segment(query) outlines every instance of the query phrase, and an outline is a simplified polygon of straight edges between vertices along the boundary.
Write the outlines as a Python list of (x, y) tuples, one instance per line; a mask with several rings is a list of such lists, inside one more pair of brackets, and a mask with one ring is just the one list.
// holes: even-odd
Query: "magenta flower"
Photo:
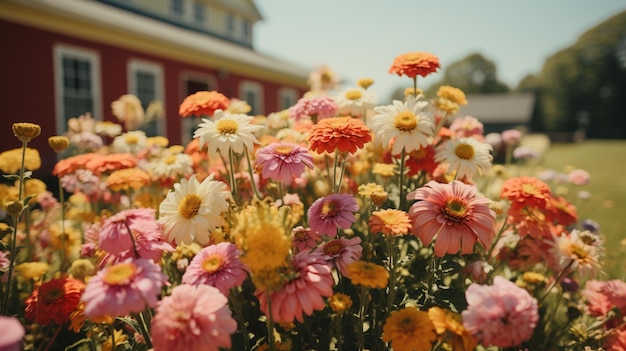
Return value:
[(203, 284), (212, 286), (218, 289), (223, 295), (228, 296), (231, 288), (242, 284), (247, 277), (247, 273), (245, 265), (239, 260), (240, 250), (233, 244), (227, 242), (223, 242), (218, 244), (205, 247), (193, 258), (186, 270), (182, 278), (182, 282), (186, 284), (195, 285)]
[(361, 238), (357, 236), (350, 239), (342, 238), (331, 240), (325, 243), (316, 250), (334, 267), (338, 270), (341, 275), (347, 276), (347, 266), (351, 263), (360, 259), (362, 254)]
[[(331, 272), (331, 267), (321, 254), (315, 251), (311, 252), (301, 252), (294, 256), (292, 261), (293, 274), (288, 275), (292, 278), (288, 281), (278, 290), (271, 293), (272, 314), (275, 320), (279, 322), (290, 323), (295, 319), (303, 323), (303, 313), (310, 316), (314, 310), (322, 310), (325, 306), (324, 297), (328, 297), (332, 295), (334, 282)], [(267, 292), (257, 290), (255, 294), (259, 300), (261, 309), (267, 316), (268, 312)]]
[(353, 196), (346, 194), (332, 194), (328, 196), (320, 198), (311, 205), (308, 211), (308, 219), (310, 228), (324, 235), (335, 237), (339, 228), (346, 229), (350, 227), (356, 220), (354, 213), (359, 210), (356, 200)]
[(338, 109), (338, 104), (333, 98), (325, 96), (319, 96), (321, 97), (302, 98), (292, 107), (290, 109), (289, 113), (291, 117), (298, 121), (304, 118), (310, 118), (315, 121), (331, 117), (335, 117)]
[(217, 351), (223, 348), (231, 348), (231, 342), (230, 335), (237, 330), (237, 323), (232, 317), (227, 304), (229, 300), (215, 288), (207, 285), (192, 286), (183, 284), (173, 288), (171, 295), (164, 298), (159, 304), (151, 326), (151, 334), (154, 351), (181, 351), (194, 350)]
[(317, 245), (321, 238), (318, 232), (314, 231), (309, 228), (304, 228), (303, 226), (299, 226), (292, 229), (292, 235), (293, 249), (295, 253), (302, 251), (309, 251), (317, 247)]
[(434, 251), (436, 256), (441, 257), (447, 253), (454, 254), (461, 250), (461, 254), (469, 254), (473, 252), (473, 245), (477, 242), (485, 248), (489, 248), (495, 235), (494, 228), (495, 214), (489, 207), (490, 200), (478, 194), (478, 189), (474, 186), (465, 184), (459, 181), (454, 181), (448, 184), (442, 184), (431, 180), (424, 186), (408, 194), (407, 198), (411, 200), (419, 200), (410, 207), (409, 216), (413, 222), (412, 231), (424, 244), (428, 245), (436, 239)]
[(539, 319), (537, 301), (524, 289), (519, 287), (501, 276), (495, 276), (493, 286), (475, 284), (471, 284), (466, 291), (468, 306), (466, 310), (462, 312), (463, 325), (468, 332), (475, 336), (478, 341), (486, 346), (494, 346), (505, 348), (517, 346), (531, 337)]
[(260, 149), (256, 152), (256, 167), (261, 170), (261, 174), (263, 178), (269, 178), (276, 181), (280, 181), (286, 185), (290, 185), (294, 179), (300, 177), (304, 172), (306, 167), (313, 169), (313, 158), (306, 148), (295, 144), (282, 142), (276, 142)]
[(124, 316), (132, 312), (141, 312), (147, 307), (156, 307), (162, 286), (167, 283), (167, 276), (161, 272), (161, 268), (149, 260), (140, 258), (135, 260), (131, 259), (116, 264), (99, 271), (96, 276), (90, 279), (81, 298), (85, 303), (84, 315), (88, 317), (101, 316)]

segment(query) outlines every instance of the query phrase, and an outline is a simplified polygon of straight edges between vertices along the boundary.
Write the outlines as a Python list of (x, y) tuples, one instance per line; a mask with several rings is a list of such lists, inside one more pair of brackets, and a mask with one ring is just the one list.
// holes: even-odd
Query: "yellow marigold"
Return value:
[[(22, 148), (16, 148), (0, 153), (0, 171), (6, 174), (16, 174), (20, 170), (22, 159)], [(25, 169), (35, 171), (41, 167), (41, 159), (38, 149), (26, 148), (24, 163)]]
[(525, 272), (522, 277), (525, 283), (536, 285), (537, 284), (544, 283), (546, 280), (545, 276), (539, 273), (533, 272)]
[(334, 293), (328, 300), (328, 304), (333, 311), (337, 313), (341, 313), (349, 309), (352, 305), (352, 299), (348, 295), (341, 293)]
[(435, 106), (439, 109), (449, 114), (454, 114), (458, 112), (460, 108), (459, 104), (456, 103), (446, 99), (438, 98), (440, 99), (435, 100)]
[(375, 163), (372, 172), (374, 174), (380, 175), (384, 177), (391, 177), (396, 175), (396, 165), (392, 164), (380, 163)]
[[(40, 194), (46, 192), (47, 188), (46, 184), (39, 179), (33, 178), (31, 179), (27, 179), (24, 184), (24, 197), (31, 196), (31, 195), (36, 196)], [(20, 182), (18, 179), (15, 183), (15, 187), (19, 190)]]
[(423, 93), (423, 90), (419, 88), (415, 89), (414, 87), (406, 87), (404, 93), (404, 97), (407, 97), (411, 95), (415, 96), (424, 94)]
[(428, 315), (434, 327), (437, 334), (441, 336), (444, 342), (448, 343), (452, 350), (473, 350), (477, 345), (477, 341), (464, 327), (459, 314), (455, 314), (448, 310), (437, 307), (433, 307), (428, 310)]
[(411, 221), (407, 213), (403, 211), (394, 209), (387, 209), (383, 210), (375, 211), (369, 219), (369, 227), (371, 233), (381, 233), (384, 235), (390, 235), (392, 236), (408, 234), (411, 228), (412, 228)]
[(358, 80), (357, 83), (361, 88), (366, 89), (372, 85), (373, 85), (374, 81), (372, 78), (362, 78)]
[(172, 254), (171, 259), (175, 262), (181, 259), (186, 258), (190, 260), (199, 252), (203, 249), (197, 242), (193, 242), (190, 244), (186, 244), (182, 243), (176, 246), (175, 250)]
[(93, 275), (97, 272), (96, 266), (88, 259), (79, 259), (72, 261), (69, 271), (71, 277), (85, 282), (85, 279)]
[(41, 131), (41, 127), (37, 124), (31, 123), (13, 123), (12, 130), (14, 134), (20, 141), (25, 142), (29, 142), (34, 138), (40, 135)]
[(354, 261), (347, 266), (347, 276), (353, 284), (360, 285), (371, 288), (385, 288), (388, 282), (389, 274), (383, 266), (374, 263), (363, 261)]
[(64, 136), (53, 136), (48, 138), (48, 143), (51, 148), (56, 152), (59, 153), (65, 150), (70, 144), (70, 142), (68, 138)]
[(371, 194), (370, 198), (372, 202), (375, 206), (380, 207), (387, 201), (388, 197), (388, 193), (384, 191), (382, 192), (375, 192)]
[(383, 187), (382, 186), (375, 183), (369, 183), (367, 184), (363, 184), (358, 187), (358, 194), (361, 196), (366, 197), (370, 197), (373, 193), (378, 192), (383, 192), (385, 191)]
[(129, 189), (138, 190), (150, 184), (151, 180), (149, 174), (145, 171), (141, 169), (137, 168), (128, 168), (115, 171), (109, 175), (107, 179), (106, 184), (112, 191), (129, 190)]
[(275, 267), (270, 269), (261, 269), (253, 271), (252, 277), (252, 281), (254, 285), (258, 290), (267, 291), (274, 291), (278, 289), (283, 283), (285, 278)]
[(19, 189), (13, 186), (11, 186), (7, 184), (0, 184), (0, 205), (11, 201), (17, 201), (19, 196)]
[(400, 310), (391, 312), (390, 316), (386, 320), (383, 329), (382, 339), (386, 342), (390, 342), (394, 351), (426, 351), (431, 350), (433, 341), (435, 341), (436, 337), (433, 324), (430, 319), (427, 312), (421, 311), (414, 307), (408, 307)]
[(49, 268), (48, 264), (44, 262), (25, 262), (15, 266), (15, 269), (20, 275), (24, 280), (38, 280), (46, 273)]
[(155, 137), (151, 137), (147, 138), (146, 142), (146, 146), (150, 147), (151, 146), (157, 146), (165, 148), (169, 145), (169, 139), (163, 136), (153, 136)]
[(437, 92), (437, 96), (442, 99), (448, 100), (459, 105), (466, 105), (467, 103), (466, 96), (462, 90), (448, 85), (444, 85), (439, 88)]
[(50, 243), (53, 248), (57, 250), (61, 250), (63, 243), (63, 237), (64, 241), (65, 249), (68, 254), (74, 252), (78, 252), (82, 243), (82, 236), (80, 232), (74, 228), (66, 225), (65, 228), (65, 234), (63, 234), (62, 228), (60, 224), (54, 223), (48, 227), (50, 238)]

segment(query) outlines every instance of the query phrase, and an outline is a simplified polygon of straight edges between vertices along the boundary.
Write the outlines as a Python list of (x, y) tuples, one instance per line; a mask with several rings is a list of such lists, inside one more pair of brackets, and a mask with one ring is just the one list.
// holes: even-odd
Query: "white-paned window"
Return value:
[[(158, 64), (141, 60), (131, 60), (128, 64), (128, 92), (138, 97), (142, 104), (145, 113), (149, 113), (148, 108), (150, 104), (156, 101), (164, 104), (164, 76), (162, 66)], [(146, 117), (154, 117), (151, 121), (142, 128), (148, 136), (155, 136), (160, 135), (165, 136), (165, 123), (164, 116), (150, 116), (146, 115)]]
[(263, 99), (263, 92), (262, 85), (255, 82), (245, 81), (240, 84), (239, 91), (239, 99), (246, 101), (251, 107), (250, 115), (256, 115), (264, 113)]
[[(214, 77), (202, 74), (184, 73), (181, 80), (182, 84), (181, 98), (180, 103), (188, 96), (199, 91), (209, 91), (217, 89), (216, 81)], [(182, 145), (186, 144), (192, 140), (195, 131), (200, 123), (202, 123), (202, 118), (192, 117), (186, 117), (182, 119), (181, 137)]]
[(291, 88), (280, 88), (278, 92), (278, 111), (286, 109), (292, 106), (297, 102), (298, 98), (298, 94), (296, 90)]
[(101, 119), (102, 111), (100, 84), (100, 63), (99, 56), (96, 51), (77, 47), (58, 44), (53, 47), (56, 106), (56, 132), (60, 135), (67, 131), (67, 121), (71, 118), (90, 112), (95, 119)]

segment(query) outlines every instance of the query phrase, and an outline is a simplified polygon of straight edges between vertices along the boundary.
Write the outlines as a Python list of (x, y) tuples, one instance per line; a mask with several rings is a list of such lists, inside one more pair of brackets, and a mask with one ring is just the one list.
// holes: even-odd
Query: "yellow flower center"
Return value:
[(417, 127), (417, 120), (416, 116), (412, 113), (408, 111), (403, 111), (396, 115), (394, 119), (394, 123), (396, 128), (401, 131), (406, 132), (413, 130)]
[(468, 212), (468, 209), (465, 202), (459, 199), (452, 199), (447, 201), (443, 209), (445, 217), (451, 220), (458, 222), (463, 221)]
[(214, 254), (205, 258), (202, 263), (202, 268), (208, 273), (214, 273), (220, 270), (222, 267), (224, 263), (224, 257), (218, 254)]
[(321, 210), (321, 214), (322, 218), (331, 217), (335, 216), (337, 213), (337, 204), (332, 201), (328, 201), (323, 203)]
[(124, 285), (129, 283), (132, 277), (134, 277), (136, 272), (137, 268), (133, 263), (119, 263), (109, 268), (102, 278), (105, 283), (109, 285)]
[(582, 261), (589, 257), (590, 256), (589, 254), (582, 245), (577, 245), (573, 243), (572, 243), (569, 248), (571, 255), (575, 257), (578, 261)]
[(324, 246), (323, 250), (325, 254), (332, 257), (340, 253), (343, 249), (344, 248), (340, 240), (332, 240), (334, 241), (330, 241), (325, 245)]
[(139, 143), (139, 137), (135, 135), (129, 134), (125, 136), (125, 140), (126, 144), (133, 145), (135, 145)]
[(236, 134), (238, 130), (238, 124), (236, 121), (227, 119), (223, 119), (216, 122), (216, 128), (219, 134)]
[(533, 184), (525, 183), (526, 184), (522, 184), (521, 188), (523, 193), (530, 195), (535, 195), (539, 194), (539, 192), (538, 190)]
[(44, 303), (51, 303), (59, 299), (64, 296), (65, 293), (63, 289), (59, 287), (60, 288), (56, 288), (46, 291), (45, 294), (42, 294), (42, 299)]
[(276, 147), (275, 146), (274, 151), (278, 154), (284, 156), (290, 155), (293, 150), (293, 147), (289, 145), (281, 145)]
[(457, 157), (461, 159), (468, 160), (472, 159), (474, 157), (475, 151), (472, 145), (462, 143), (457, 146), (454, 151)]
[(325, 72), (320, 75), (320, 79), (322, 83), (331, 83), (332, 81), (332, 75), (326, 72)]
[(388, 212), (381, 216), (378, 216), (386, 226), (391, 226), (399, 224), (401, 218), (399, 214), (394, 212)]
[(177, 156), (173, 155), (169, 155), (171, 156), (167, 156), (163, 161), (166, 165), (170, 165), (174, 164), (177, 158)]
[(350, 89), (352, 90), (348, 90), (345, 94), (346, 99), (353, 100), (357, 100), (361, 98), (362, 96), (362, 95), (361, 91), (354, 89)]
[(202, 203), (201, 198), (194, 194), (190, 194), (185, 197), (181, 202), (178, 209), (181, 216), (187, 219), (190, 219), (195, 216), (198, 212)]

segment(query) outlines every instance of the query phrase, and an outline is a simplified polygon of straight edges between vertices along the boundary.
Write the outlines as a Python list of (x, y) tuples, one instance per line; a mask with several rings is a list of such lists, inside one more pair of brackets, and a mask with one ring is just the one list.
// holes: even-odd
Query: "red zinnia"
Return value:
[(440, 67), (439, 59), (435, 55), (424, 52), (412, 52), (397, 56), (389, 70), (389, 73), (394, 73), (399, 76), (406, 75), (407, 77), (414, 78), (419, 75), (420, 76), (425, 77), (431, 73), (436, 72)]
[(230, 105), (230, 101), (227, 97), (220, 93), (215, 91), (200, 91), (186, 97), (179, 107), (179, 115), (183, 117), (193, 116), (194, 117), (211, 117), (216, 110), (225, 110)]
[(38, 288), (34, 290), (30, 296), (26, 301), (26, 318), (39, 324), (48, 325), (53, 321), (58, 325), (62, 325), (68, 322), (70, 314), (75, 310), (80, 300), (82, 294), (85, 288), (85, 284), (81, 281), (73, 278), (57, 278), (44, 283)]
[(372, 139), (370, 131), (362, 120), (350, 117), (335, 117), (322, 120), (312, 127), (308, 140), (310, 144), (310, 149), (320, 154), (326, 151), (330, 153), (336, 151), (354, 153)]

